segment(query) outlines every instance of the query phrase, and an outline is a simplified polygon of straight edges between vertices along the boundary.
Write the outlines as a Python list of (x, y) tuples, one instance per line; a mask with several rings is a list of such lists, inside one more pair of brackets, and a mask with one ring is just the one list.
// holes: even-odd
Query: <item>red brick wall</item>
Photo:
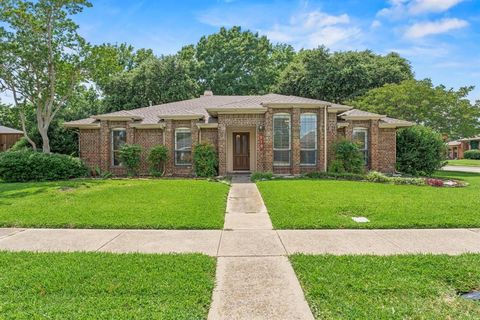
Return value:
[(163, 145), (163, 130), (159, 129), (134, 129), (134, 143), (140, 145), (142, 149), (141, 157), (140, 174), (143, 175), (148, 175), (149, 173), (148, 156), (152, 148), (159, 145)]
[(387, 173), (394, 173), (396, 168), (396, 129), (391, 128), (387, 129), (379, 129), (378, 153), (379, 157), (378, 166), (376, 170)]
[(80, 157), (86, 164), (89, 168), (93, 169), (101, 166), (100, 155), (100, 130), (96, 129), (81, 129), (79, 132), (79, 153)]

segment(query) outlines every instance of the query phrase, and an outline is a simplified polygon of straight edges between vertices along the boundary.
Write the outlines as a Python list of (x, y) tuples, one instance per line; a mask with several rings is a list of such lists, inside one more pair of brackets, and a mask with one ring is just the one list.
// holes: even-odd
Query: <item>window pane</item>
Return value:
[(191, 164), (192, 160), (192, 155), (191, 151), (176, 151), (175, 154), (175, 160), (177, 165), (187, 165)]
[(300, 158), (301, 164), (306, 165), (315, 165), (316, 163), (317, 151), (315, 150), (302, 150), (300, 153)]
[(190, 165), (192, 162), (191, 146), (192, 144), (191, 131), (188, 129), (178, 129), (175, 133), (175, 165)]
[(366, 148), (367, 140), (366, 142), (367, 136), (367, 132), (364, 130), (354, 130), (353, 133), (353, 140), (359, 147), (362, 150), (366, 149)]
[(114, 166), (118, 166), (121, 165), (119, 157), (119, 151), (121, 148), (126, 142), (126, 130), (115, 130), (113, 131), (112, 132), (112, 162)]
[(316, 115), (312, 114), (307, 114), (305, 115), (301, 115), (300, 128), (300, 137), (301, 149), (316, 149), (317, 133), (317, 119)]
[(290, 163), (290, 151), (288, 150), (274, 150), (274, 164), (277, 165), (289, 165)]
[(274, 149), (290, 149), (290, 117), (281, 115), (282, 116), (274, 116), (273, 120), (274, 138)]

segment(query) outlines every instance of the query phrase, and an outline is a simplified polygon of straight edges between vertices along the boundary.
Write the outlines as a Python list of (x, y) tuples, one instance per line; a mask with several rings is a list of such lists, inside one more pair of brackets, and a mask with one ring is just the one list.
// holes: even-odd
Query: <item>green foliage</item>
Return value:
[(436, 170), (441, 168), (445, 163), (446, 147), (441, 135), (433, 130), (423, 126), (417, 126), (403, 129), (397, 131), (397, 170), (404, 173), (416, 176), (421, 175), (427, 176), (432, 174)]
[(301, 96), (335, 102), (345, 102), (365, 93), (370, 89), (382, 86), (387, 83), (397, 83), (409, 79), (413, 79), (413, 73), (409, 62), (395, 53), (390, 53), (385, 56), (377, 55), (368, 50), (360, 52), (356, 51), (336, 52), (332, 53), (324, 47), (310, 50), (301, 50), (294, 59), (281, 74), (276, 88), (280, 93)]
[(390, 178), (388, 177), (384, 174), (380, 172), (374, 171), (370, 171), (365, 177), (367, 181), (371, 182), (382, 183), (386, 183), (390, 181)]
[(168, 160), (168, 155), (169, 153), (168, 148), (163, 145), (159, 145), (152, 148), (149, 153), (148, 158), (149, 167), (150, 173), (153, 176), (159, 177), (164, 175), (166, 161)]
[(27, 140), (23, 137), (17, 141), (9, 150), (10, 151), (18, 151), (27, 150), (31, 149), (31, 146)]
[(228, 29), (222, 27), (217, 33), (202, 37), (196, 45), (183, 48), (180, 54), (183, 58), (188, 60), (198, 82), (202, 86), (202, 90), (212, 90), (215, 94), (224, 95), (235, 95), (264, 94), (269, 92), (276, 81), (280, 72), (292, 60), (295, 53), (292, 47), (288, 45), (273, 45), (266, 37), (250, 31), (242, 31), (240, 27), (236, 26)]
[[(335, 152), (336, 162), (334, 162), (335, 166), (331, 169), (337, 170), (334, 172), (343, 173), (341, 172), (354, 173), (363, 173), (364, 169), (364, 162), (363, 157), (357, 145), (349, 140), (343, 140), (336, 143), (335, 148)], [(343, 171), (341, 170), (343, 165)]]
[(188, 65), (177, 56), (165, 56), (159, 58), (153, 57), (149, 58), (144, 61), (137, 67), (129, 71), (121, 73), (113, 77), (104, 87), (105, 99), (104, 104), (105, 112), (111, 112), (126, 109), (126, 110), (148, 106), (151, 104), (159, 104), (182, 100), (190, 99), (194, 97), (199, 93), (199, 86), (189, 74)]
[(332, 173), (346, 173), (343, 161), (336, 159), (331, 162), (328, 167), (328, 171)]
[(434, 86), (429, 78), (421, 81), (413, 80), (408, 80), (395, 84), (386, 84), (381, 87), (373, 89), (349, 103), (363, 110), (382, 114), (386, 114), (393, 117), (418, 123), (433, 128), (443, 134), (447, 135), (453, 139), (461, 137), (472, 136), (476, 134), (480, 131), (480, 109), (478, 105), (473, 105), (468, 98), (468, 94), (472, 91), (473, 87), (463, 87), (456, 91), (453, 89), (447, 89), (444, 85)]
[(306, 174), (305, 173), (305, 177), (313, 179), (323, 179), (340, 180), (357, 181), (361, 181), (365, 180), (365, 175), (361, 174), (350, 173), (342, 172), (311, 172)]
[(274, 176), (272, 172), (253, 172), (251, 175), (251, 180), (252, 182), (259, 181), (267, 180), (271, 180), (275, 177)]
[(141, 155), (142, 148), (138, 145), (132, 144), (124, 144), (120, 149), (119, 153), (119, 157), (122, 164), (126, 169), (128, 176), (137, 176), (140, 165)]
[(203, 143), (195, 145), (193, 155), (194, 169), (197, 177), (212, 177), (217, 175), (218, 161), (218, 156), (216, 151), (215, 146), (209, 143)]
[(13, 151), (5, 152), (0, 154), (0, 179), (9, 182), (43, 181), (46, 180), (62, 180), (81, 177), (85, 177), (88, 173), (88, 169), (80, 159), (69, 156), (58, 154), (49, 154), (26, 150), (21, 151)]
[(480, 160), (480, 150), (469, 150), (464, 152), (464, 157), (465, 159), (469, 159)]

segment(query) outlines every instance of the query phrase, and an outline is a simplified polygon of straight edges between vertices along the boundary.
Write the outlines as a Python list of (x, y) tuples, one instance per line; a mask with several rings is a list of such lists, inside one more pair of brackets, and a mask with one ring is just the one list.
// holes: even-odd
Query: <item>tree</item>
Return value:
[(397, 132), (397, 170), (403, 173), (414, 175), (430, 175), (440, 168), (445, 164), (446, 150), (446, 146), (440, 134), (432, 129), (422, 126), (416, 126), (414, 127), (402, 129)]
[(16, 106), (19, 110), (24, 134), (34, 149), (36, 145), (28, 135), (25, 123), (25, 110), (30, 107), (35, 108), (37, 129), (42, 139), (43, 152), (50, 153), (50, 143), (48, 132), (50, 125), (58, 113), (66, 104), (77, 86), (85, 77), (85, 54), (87, 45), (84, 40), (77, 32), (78, 26), (68, 17), (82, 11), (84, 7), (92, 6), (85, 0), (40, 0), (36, 1), (14, 0), (0, 0), (0, 19), (6, 27), (0, 27), (0, 89), (11, 91)]
[(184, 47), (179, 54), (182, 59), (189, 61), (190, 68), (201, 87), (202, 90), (208, 89), (219, 95), (241, 95), (269, 93), (277, 79), (281, 70), (292, 60), (295, 53), (292, 47), (288, 45), (272, 45), (267, 37), (248, 31), (243, 31), (237, 26), (230, 29), (221, 28), (219, 32), (208, 36), (203, 36), (195, 46)]
[(158, 104), (188, 99), (195, 97), (199, 92), (198, 86), (194, 79), (190, 76), (188, 70), (189, 66), (177, 56), (165, 56), (158, 58), (150, 58), (146, 60), (137, 67), (129, 71), (121, 73), (113, 78), (104, 88), (105, 99), (104, 103), (105, 107), (104, 112), (110, 112), (125, 109), (131, 109), (148, 106), (150, 103), (154, 104)]
[(311, 50), (301, 50), (281, 74), (277, 84), (276, 89), (279, 93), (295, 95), (341, 103), (363, 94), (370, 89), (381, 86), (386, 83), (397, 83), (403, 80), (414, 78), (409, 62), (395, 53), (390, 53), (384, 56), (378, 55), (368, 50), (359, 52), (355, 51), (338, 52), (332, 53), (324, 47)]
[(467, 96), (474, 87), (463, 87), (458, 90), (448, 89), (444, 85), (434, 86), (429, 78), (421, 81), (411, 80), (407, 80), (397, 84), (387, 84), (379, 88), (372, 89), (364, 95), (348, 103), (364, 110), (369, 111), (414, 122), (430, 127), (452, 138), (467, 137), (475, 135), (480, 132), (480, 104), (472, 105)]

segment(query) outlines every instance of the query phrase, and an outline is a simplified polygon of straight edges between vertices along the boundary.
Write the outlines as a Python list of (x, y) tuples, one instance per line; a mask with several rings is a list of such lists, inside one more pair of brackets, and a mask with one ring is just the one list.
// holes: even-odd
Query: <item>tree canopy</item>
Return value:
[(370, 89), (375, 88), (387, 83), (397, 83), (409, 79), (413, 79), (413, 73), (409, 62), (395, 53), (390, 53), (384, 56), (378, 55), (368, 50), (359, 52), (355, 51), (337, 52), (331, 53), (325, 46), (310, 50), (301, 50), (280, 76), (276, 89), (280, 93), (300, 96), (340, 103), (354, 98), (363, 94)]
[(442, 85), (434, 86), (429, 78), (421, 81), (413, 80), (406, 80), (396, 84), (385, 84), (384, 86), (370, 90), (364, 95), (348, 103), (363, 110), (383, 114), (402, 119), (415, 122), (433, 128), (442, 134), (446, 134), (451, 138), (467, 137), (472, 136), (478, 133), (480, 129), (480, 107), (478, 103), (474, 105), (466, 97), (474, 87), (463, 87), (457, 90), (449, 89)]

